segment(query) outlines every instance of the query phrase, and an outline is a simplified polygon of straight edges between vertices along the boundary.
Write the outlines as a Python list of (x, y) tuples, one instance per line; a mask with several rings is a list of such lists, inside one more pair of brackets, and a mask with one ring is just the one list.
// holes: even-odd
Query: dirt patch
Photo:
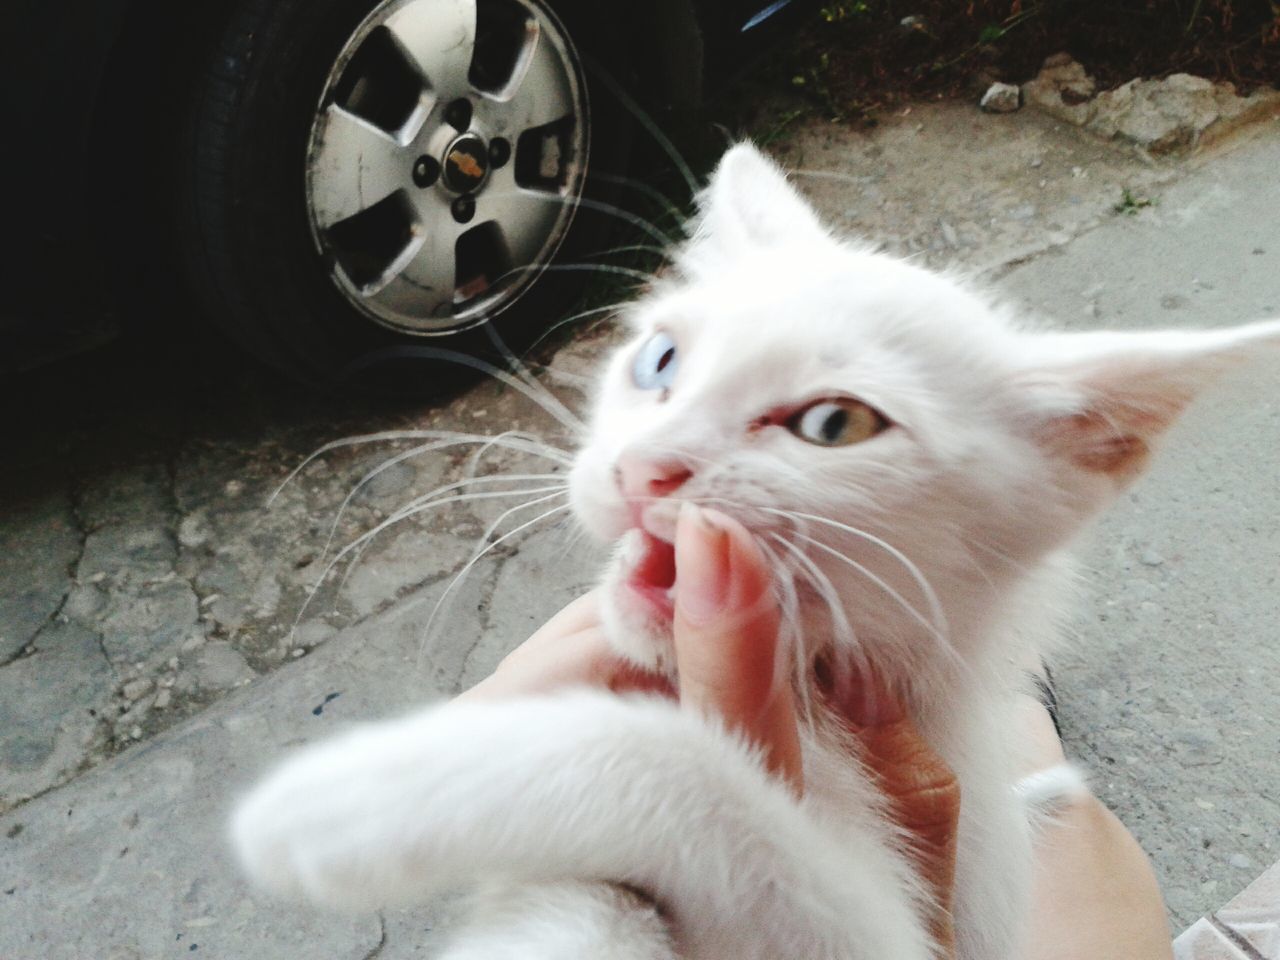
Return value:
[[(1280, 7), (1266, 0), (976, 0), (963, 4), (950, 0), (837, 0), (821, 7), (818, 14), (752, 83), (774, 94), (767, 116), (776, 124), (807, 116), (875, 120), (877, 112), (901, 102), (985, 90), (992, 81), (1024, 82), (1034, 77), (1046, 57), (1067, 50), (1088, 69), (1104, 90), (1138, 77), (1161, 77), (1180, 72), (1233, 82), (1244, 91), (1280, 82)], [(789, 103), (778, 106), (779, 95)]]

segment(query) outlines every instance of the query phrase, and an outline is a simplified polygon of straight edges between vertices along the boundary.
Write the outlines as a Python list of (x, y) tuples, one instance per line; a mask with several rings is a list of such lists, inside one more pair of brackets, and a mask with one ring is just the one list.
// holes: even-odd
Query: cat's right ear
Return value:
[(696, 240), (732, 252), (755, 247), (774, 246), (824, 238), (826, 233), (813, 210), (797, 192), (780, 169), (750, 143), (739, 143), (725, 154), (699, 200), (701, 215)]

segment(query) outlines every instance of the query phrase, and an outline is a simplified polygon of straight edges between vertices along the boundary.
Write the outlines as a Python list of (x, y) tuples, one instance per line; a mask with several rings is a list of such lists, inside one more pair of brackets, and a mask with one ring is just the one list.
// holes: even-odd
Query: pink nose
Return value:
[(643, 498), (666, 497), (678, 489), (694, 475), (685, 463), (675, 460), (654, 460), (624, 455), (618, 461), (614, 470), (615, 479), (621, 493), (628, 498)]

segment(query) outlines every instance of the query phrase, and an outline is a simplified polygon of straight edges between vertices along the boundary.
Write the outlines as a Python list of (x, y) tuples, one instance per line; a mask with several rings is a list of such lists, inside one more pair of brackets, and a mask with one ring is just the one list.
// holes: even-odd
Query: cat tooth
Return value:
[(655, 538), (670, 544), (675, 542), (678, 513), (668, 504), (657, 504), (645, 510), (642, 520), (645, 530)]
[(644, 533), (638, 528), (630, 528), (617, 540), (617, 550), (620, 561), (628, 568), (636, 566), (644, 556)]

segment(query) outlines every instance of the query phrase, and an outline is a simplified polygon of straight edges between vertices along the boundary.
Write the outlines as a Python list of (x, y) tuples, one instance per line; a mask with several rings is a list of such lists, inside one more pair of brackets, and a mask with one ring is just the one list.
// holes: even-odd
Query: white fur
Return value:
[[(870, 662), (901, 691), (921, 730), (959, 777), (963, 797), (954, 908), (961, 960), (1009, 960), (1020, 955), (1030, 885), (1031, 827), (1013, 777), (1023, 748), (1013, 711), (1025, 664), (1050, 648), (1072, 579), (1066, 549), (1086, 524), (1138, 473), (1165, 426), (1231, 361), (1280, 338), (1280, 322), (1207, 333), (1067, 334), (1029, 330), (954, 280), (830, 238), (776, 169), (748, 146), (727, 154), (705, 197), (697, 232), (667, 277), (631, 310), (637, 340), (618, 351), (603, 376), (589, 434), (570, 478), (575, 512), (592, 533), (616, 540), (634, 521), (613, 477), (619, 459), (684, 463), (693, 475), (679, 490), (644, 507), (644, 528), (669, 539), (680, 499), (707, 503), (735, 516), (775, 555), (797, 650), (793, 682), (808, 704), (803, 739), (806, 794), (799, 802), (767, 775), (753, 752), (724, 731), (665, 702), (581, 692), (501, 703), (452, 703), (314, 748), (287, 763), (241, 806), (233, 832), (251, 876), (268, 887), (338, 907), (417, 901), (443, 890), (493, 883), (453, 945), (450, 957), (759, 958), (926, 958), (931, 954), (920, 882), (854, 750), (809, 691), (812, 661), (821, 654), (838, 667)], [(857, 397), (881, 411), (894, 426), (864, 443), (829, 449), (806, 444), (781, 425), (785, 411), (831, 395)], [(621, 550), (606, 573), (605, 623), (621, 651), (652, 667), (669, 665), (670, 626), (627, 592), (627, 553)], [(636, 351), (659, 328), (675, 339), (678, 367), (669, 392), (638, 389), (630, 374)], [(1022, 784), (1039, 805), (1082, 787), (1080, 780), (1061, 774)], [(818, 570), (830, 586), (805, 580)]]

